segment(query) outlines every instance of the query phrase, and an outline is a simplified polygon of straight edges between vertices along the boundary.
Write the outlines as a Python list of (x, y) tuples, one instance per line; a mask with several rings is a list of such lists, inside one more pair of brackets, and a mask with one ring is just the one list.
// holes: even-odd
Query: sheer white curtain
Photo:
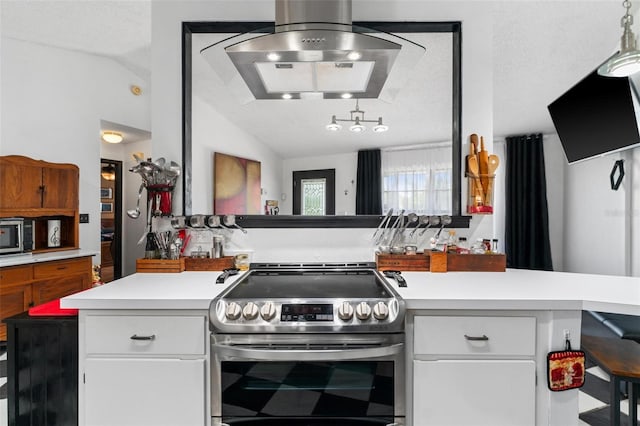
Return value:
[(391, 208), (400, 209), (418, 214), (450, 214), (452, 205), (451, 181), (452, 169), (451, 143), (440, 143), (414, 147), (398, 148), (383, 150), (381, 154), (383, 187), (382, 189), (383, 211), (387, 211)]

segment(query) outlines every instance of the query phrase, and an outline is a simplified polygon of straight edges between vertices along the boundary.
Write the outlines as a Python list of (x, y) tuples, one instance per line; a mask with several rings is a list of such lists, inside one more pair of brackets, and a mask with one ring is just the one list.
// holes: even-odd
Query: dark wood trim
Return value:
[[(461, 165), (462, 133), (462, 26), (460, 21), (434, 22), (399, 22), (362, 21), (353, 23), (354, 25), (391, 33), (432, 32), (453, 32), (453, 74), (452, 131), (452, 171), (453, 175), (452, 188), (453, 195), (452, 204), (452, 228), (468, 228), (471, 216), (462, 216)], [(212, 22), (182, 22), (182, 43), (183, 53), (182, 58), (183, 122), (183, 215), (190, 215), (192, 206), (191, 201), (192, 194), (191, 185), (192, 174), (191, 147), (191, 90), (192, 86), (191, 77), (191, 41), (193, 33), (226, 33), (267, 32), (274, 26), (274, 22), (231, 22), (216, 21)], [(249, 228), (376, 228), (383, 216), (329, 216), (312, 218), (297, 216), (257, 216), (238, 216), (238, 225)]]
[(101, 164), (106, 163), (114, 166), (116, 175), (114, 190), (114, 238), (113, 242), (115, 249), (115, 253), (113, 253), (114, 273), (114, 280), (118, 279), (122, 277), (122, 253), (123, 231), (123, 161), (115, 160), (101, 158)]

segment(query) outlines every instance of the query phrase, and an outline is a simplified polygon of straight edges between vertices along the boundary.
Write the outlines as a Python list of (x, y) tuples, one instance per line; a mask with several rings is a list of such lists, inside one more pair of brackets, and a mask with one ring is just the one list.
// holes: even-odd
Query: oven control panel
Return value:
[(396, 299), (374, 299), (364, 300), (360, 299), (327, 301), (318, 299), (314, 300), (287, 301), (274, 299), (270, 301), (237, 299), (233, 300), (217, 300), (211, 305), (210, 316), (212, 330), (228, 332), (311, 332), (337, 331), (344, 332), (348, 330), (367, 332), (388, 331), (403, 327), (404, 305)]
[(280, 318), (281, 322), (298, 321), (334, 321), (333, 308), (333, 304), (281, 304), (281, 313)]

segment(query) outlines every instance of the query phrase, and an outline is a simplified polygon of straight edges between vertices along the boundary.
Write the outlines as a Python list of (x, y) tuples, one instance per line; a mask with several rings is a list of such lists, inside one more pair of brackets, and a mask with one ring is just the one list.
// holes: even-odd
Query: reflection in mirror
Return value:
[[(212, 189), (206, 187), (206, 176), (213, 176), (210, 159), (213, 151), (257, 160), (262, 163), (261, 204), (268, 213), (267, 201), (278, 201), (279, 216), (295, 214), (294, 171), (335, 169), (335, 195), (331, 200), (335, 207), (335, 216), (355, 215), (358, 186), (358, 151), (379, 150), (381, 159), (379, 191), (381, 202), (379, 210), (364, 213), (379, 215), (391, 208), (422, 214), (460, 215), (459, 53), (459, 23), (367, 23), (368, 27), (379, 27), (425, 47), (427, 52), (409, 69), (400, 70), (402, 84), (394, 84), (384, 99), (358, 99), (357, 110), (363, 112), (363, 123), (349, 122), (356, 107), (356, 99), (329, 99), (259, 100), (246, 103), (238, 94), (237, 84), (223, 81), (200, 52), (210, 46), (239, 33), (230, 31), (264, 27), (264, 23), (204, 23), (185, 25), (185, 68), (191, 71), (184, 88), (191, 90), (185, 94), (185, 165), (191, 176), (198, 176), (198, 180), (185, 179), (185, 213), (212, 211)], [(388, 128), (387, 132), (373, 132), (379, 117)], [(326, 129), (335, 117), (342, 128), (336, 132)], [(367, 129), (362, 132), (348, 131), (353, 124), (364, 124)]]

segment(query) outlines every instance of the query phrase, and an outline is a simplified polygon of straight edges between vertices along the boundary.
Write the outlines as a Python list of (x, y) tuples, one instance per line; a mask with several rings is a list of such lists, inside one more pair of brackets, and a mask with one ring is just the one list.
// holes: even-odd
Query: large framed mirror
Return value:
[[(385, 156), (415, 157), (412, 150), (424, 150), (430, 159), (438, 157), (448, 170), (445, 178), (440, 177), (429, 197), (439, 197), (437, 210), (418, 212), (425, 214), (447, 214), (453, 217), (452, 227), (468, 227), (470, 217), (461, 215), (461, 24), (457, 22), (353, 22), (354, 26), (368, 28), (380, 34), (391, 34), (425, 48), (425, 53), (407, 69), (396, 74), (383, 99), (329, 99), (255, 100), (248, 96), (229, 65), (222, 71), (211, 69), (225, 60), (204, 56), (203, 51), (223, 48), (226, 40), (241, 34), (264, 31), (275, 24), (267, 22), (185, 22), (182, 29), (183, 37), (183, 214), (212, 213), (213, 187), (212, 159), (215, 151), (262, 161), (262, 205), (278, 205), (279, 215), (247, 215), (237, 211), (236, 220), (242, 227), (281, 228), (309, 227), (328, 228), (376, 227), (389, 208), (400, 209), (392, 204), (399, 195), (389, 194), (379, 214), (355, 215), (356, 174), (358, 151), (380, 149), (385, 164)], [(294, 173), (335, 168), (334, 215), (310, 216), (293, 214)], [(369, 129), (360, 135), (348, 130), (354, 110), (363, 111)], [(329, 132), (326, 127), (334, 117), (345, 120), (340, 132)], [(370, 130), (381, 117), (391, 130), (381, 133)], [(395, 184), (401, 179), (397, 176), (387, 176)]]

